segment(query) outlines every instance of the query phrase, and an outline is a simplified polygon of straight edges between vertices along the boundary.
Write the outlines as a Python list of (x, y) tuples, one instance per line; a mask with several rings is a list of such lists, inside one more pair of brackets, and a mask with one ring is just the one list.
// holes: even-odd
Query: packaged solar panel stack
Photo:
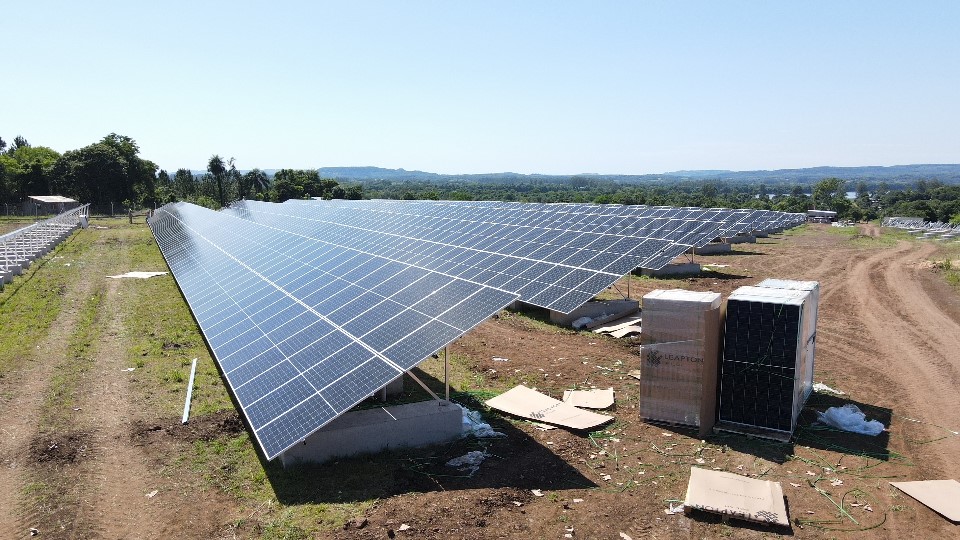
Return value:
[(719, 343), (721, 295), (717, 293), (680, 290), (654, 290), (643, 297), (642, 310), (640, 399), (640, 416), (647, 420), (698, 427), (703, 436), (711, 431), (716, 418), (717, 367), (719, 356)]
[(719, 429), (757, 435), (780, 440), (789, 440), (794, 432), (798, 416), (812, 389), (815, 334), (819, 286), (789, 285), (794, 288), (740, 287), (732, 293), (727, 302), (722, 360), (720, 366)]

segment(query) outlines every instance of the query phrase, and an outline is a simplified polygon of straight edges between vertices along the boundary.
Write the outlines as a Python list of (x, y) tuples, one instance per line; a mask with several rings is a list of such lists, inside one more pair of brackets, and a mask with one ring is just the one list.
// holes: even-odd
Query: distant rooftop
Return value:
[(67, 197), (56, 195), (51, 195), (49, 196), (28, 196), (29, 199), (39, 202), (44, 203), (75, 203), (79, 201)]

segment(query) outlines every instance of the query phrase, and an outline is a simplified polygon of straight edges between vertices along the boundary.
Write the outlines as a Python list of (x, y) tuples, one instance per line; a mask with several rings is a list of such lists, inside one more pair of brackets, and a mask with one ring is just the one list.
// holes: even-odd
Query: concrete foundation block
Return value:
[(706, 255), (723, 253), (727, 253), (731, 252), (731, 245), (728, 243), (711, 243), (699, 248), (691, 248), (687, 253)]
[(408, 447), (416, 447), (444, 443), (460, 437), (462, 430), (462, 411), (460, 407), (449, 402), (428, 401), (416, 403), (348, 412), (342, 415), (323, 428), (281, 455), (281, 461), (285, 467), (301, 463), (322, 463), (335, 458), (380, 452), (386, 450)]
[(639, 309), (639, 301), (635, 300), (610, 300), (608, 301), (594, 301), (588, 302), (568, 314), (564, 314), (560, 312), (551, 310), (550, 313), (550, 321), (555, 324), (566, 326), (570, 326), (572, 322), (583, 317), (588, 317), (596, 321), (609, 320), (613, 320), (627, 314), (633, 313)]
[(666, 277), (690, 275), (698, 275), (701, 271), (701, 265), (698, 263), (680, 263), (678, 264), (670, 264), (659, 270), (643, 269), (642, 274), (643, 276), (652, 277)]
[(737, 235), (726, 239), (726, 242), (730, 244), (749, 243), (756, 243), (757, 237), (753, 235)]

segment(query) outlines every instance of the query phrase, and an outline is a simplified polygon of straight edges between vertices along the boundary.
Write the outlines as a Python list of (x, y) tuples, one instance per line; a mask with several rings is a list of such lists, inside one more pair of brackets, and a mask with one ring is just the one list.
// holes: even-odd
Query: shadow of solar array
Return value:
[(272, 459), (516, 299), (513, 294), (366, 252), (331, 238), (315, 239), (185, 203), (174, 203), (160, 208), (149, 222), (160, 248), (265, 456)]

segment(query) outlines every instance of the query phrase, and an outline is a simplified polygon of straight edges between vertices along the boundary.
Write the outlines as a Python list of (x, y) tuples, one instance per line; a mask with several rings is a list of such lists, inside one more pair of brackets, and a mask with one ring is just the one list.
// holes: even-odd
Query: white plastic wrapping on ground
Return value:
[(462, 436), (474, 436), (478, 438), (494, 438), (507, 437), (504, 433), (494, 430), (489, 424), (484, 422), (479, 412), (473, 411), (465, 407), (460, 406), (463, 412), (462, 419)]
[(823, 413), (818, 413), (820, 422), (844, 431), (858, 433), (875, 436), (884, 431), (885, 427), (882, 423), (876, 420), (867, 420), (865, 415), (855, 404), (847, 404), (840, 407), (833, 407), (829, 408)]

